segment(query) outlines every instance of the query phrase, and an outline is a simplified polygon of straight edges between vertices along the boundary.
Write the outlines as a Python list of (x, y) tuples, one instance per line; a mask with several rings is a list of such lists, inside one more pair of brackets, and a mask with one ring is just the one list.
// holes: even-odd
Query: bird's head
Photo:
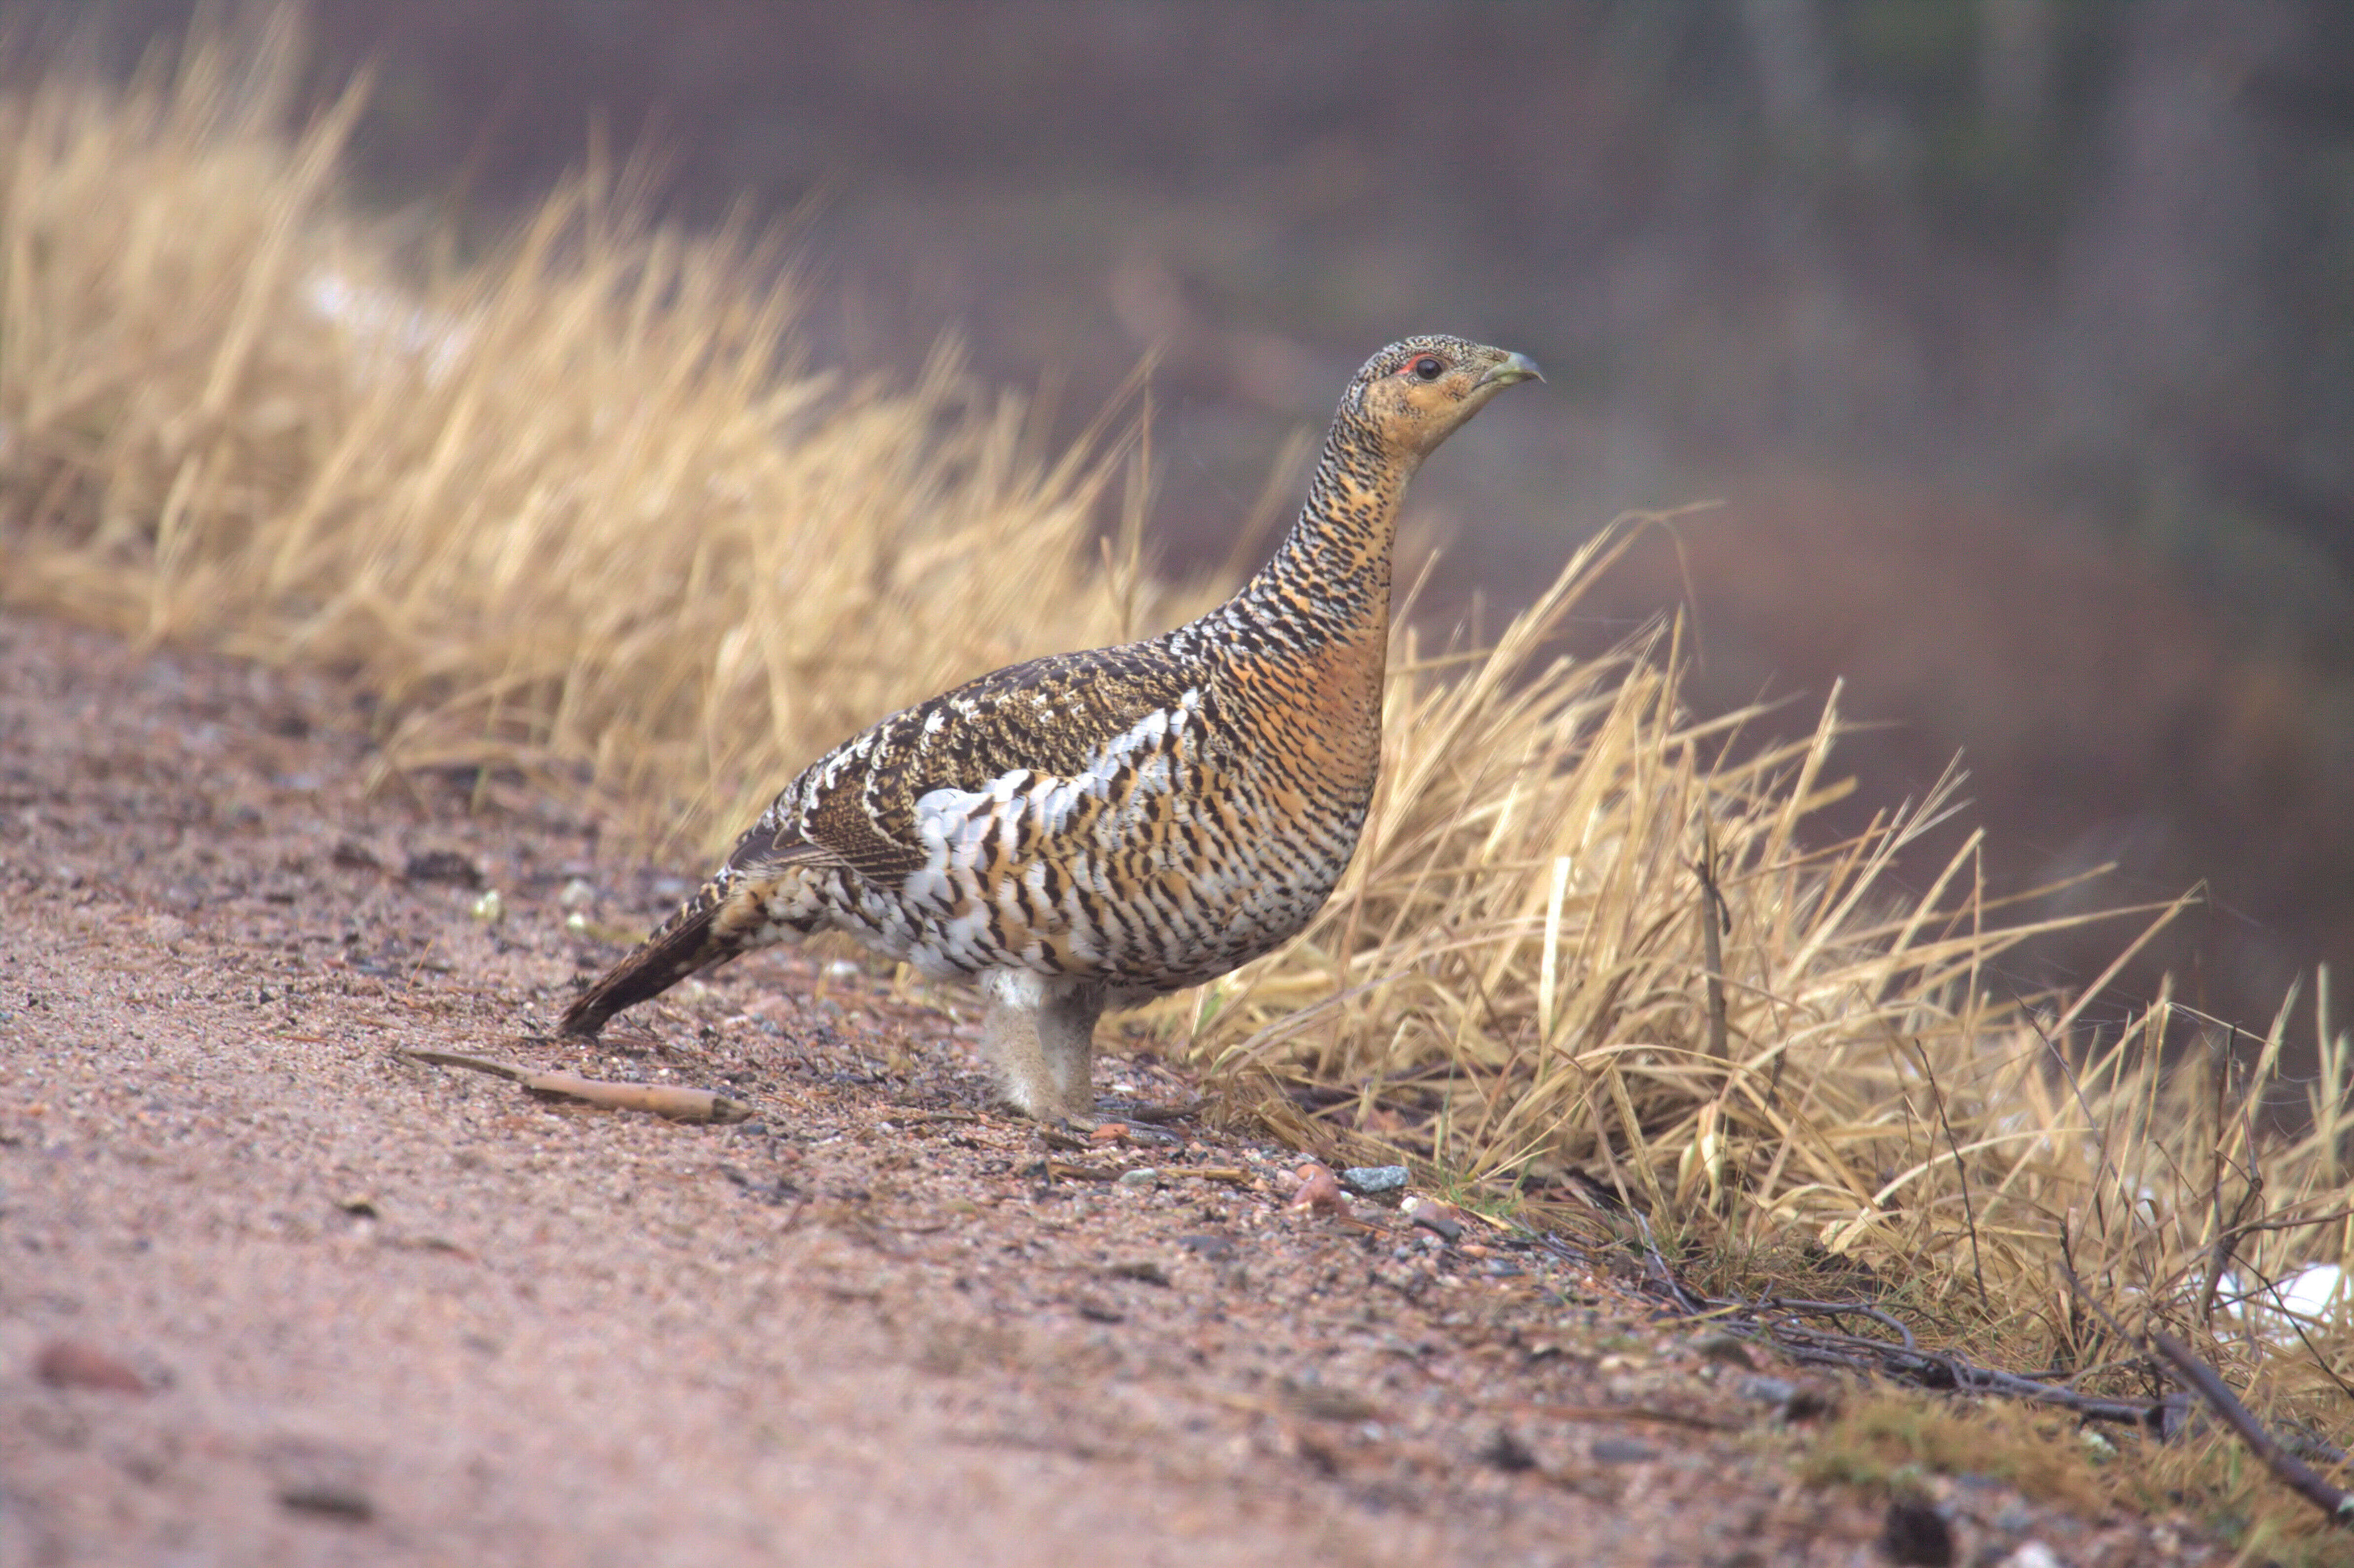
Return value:
[(1384, 454), (1395, 461), (1417, 464), (1501, 389), (1520, 381), (1543, 378), (1534, 362), (1525, 355), (1446, 334), (1410, 337), (1383, 349), (1365, 365), (1352, 382), (1343, 406), (1345, 418), (1351, 416), (1378, 440)]

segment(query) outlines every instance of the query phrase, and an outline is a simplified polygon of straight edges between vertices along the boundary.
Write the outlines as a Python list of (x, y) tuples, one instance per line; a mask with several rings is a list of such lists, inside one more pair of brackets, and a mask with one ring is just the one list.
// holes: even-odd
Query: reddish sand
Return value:
[[(1878, 1561), (1879, 1504), (1791, 1479), (1807, 1432), (1779, 1428), (1724, 1351), (1598, 1275), (1483, 1230), (1448, 1248), (1368, 1201), (1347, 1220), (1287, 1208), (1283, 1152), (1249, 1136), (1193, 1126), (1175, 1144), (1058, 1150), (1034, 1126), (987, 1111), (970, 1027), (866, 970), (789, 956), (751, 961), (625, 1021), (588, 1051), (532, 1038), (611, 943), (566, 931), (562, 889), (585, 880), (597, 928), (639, 928), (664, 902), (652, 873), (599, 860), (592, 829), (516, 791), (495, 790), (475, 815), (457, 783), (364, 795), (368, 749), (333, 688), (185, 655), (141, 657), (103, 636), (0, 616), (0, 1564), (646, 1563), (1844, 1563)], [(702, 1128), (539, 1104), (504, 1081), (408, 1061), (404, 1048), (468, 1052), (599, 1075), (710, 1086), (758, 1104), (753, 1124)], [(1994, 1562), (2032, 1535), (2075, 1564), (2172, 1560), (2165, 1532), (2025, 1506), (2008, 1489), (1943, 1484), (1970, 1561)], [(1098, 1086), (1168, 1099), (1185, 1087), (1167, 1068), (1115, 1044)], [(504, 921), (474, 919), (472, 873), (502, 894)], [(1092, 1180), (1149, 1164), (1158, 1186)]]

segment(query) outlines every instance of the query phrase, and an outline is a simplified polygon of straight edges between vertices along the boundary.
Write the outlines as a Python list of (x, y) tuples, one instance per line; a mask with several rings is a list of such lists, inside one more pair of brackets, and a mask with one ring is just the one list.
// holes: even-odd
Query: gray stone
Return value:
[(1409, 1181), (1409, 1172), (1405, 1167), (1397, 1165), (1351, 1168), (1339, 1172), (1339, 1179), (1343, 1188), (1359, 1196), (1372, 1196), (1402, 1192)]
[(1594, 1440), (1588, 1451), (1594, 1463), (1610, 1465), (1644, 1463), (1658, 1457), (1658, 1451), (1650, 1446), (1636, 1440), (1613, 1437), (1604, 1437)]

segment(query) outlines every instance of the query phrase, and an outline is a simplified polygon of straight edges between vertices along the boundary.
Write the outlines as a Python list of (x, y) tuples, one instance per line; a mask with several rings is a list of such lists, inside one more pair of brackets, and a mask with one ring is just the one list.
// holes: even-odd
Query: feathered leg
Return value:
[(1055, 995), (1051, 989), (1047, 1004), (1039, 1015), (1038, 1034), (1048, 1070), (1052, 1074), (1067, 1118), (1091, 1119), (1096, 1103), (1092, 1080), (1093, 1034), (1106, 1001), (1102, 987), (1089, 984), (1077, 986)]
[(1100, 986), (1054, 980), (1025, 969), (996, 969), (987, 975), (982, 985), (987, 1002), (983, 1046), (1000, 1077), (1002, 1097), (1021, 1112), (1040, 1120), (1088, 1119), (1094, 1106), (1091, 1078), (1093, 1031), (1105, 1001)]

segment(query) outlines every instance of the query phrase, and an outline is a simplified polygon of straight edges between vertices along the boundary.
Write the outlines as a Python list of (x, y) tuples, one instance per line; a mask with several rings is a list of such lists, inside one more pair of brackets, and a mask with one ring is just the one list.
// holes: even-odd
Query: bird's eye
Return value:
[(1413, 362), (1409, 368), (1412, 374), (1424, 382), (1436, 381), (1446, 368), (1443, 362), (1435, 356), (1425, 355)]

